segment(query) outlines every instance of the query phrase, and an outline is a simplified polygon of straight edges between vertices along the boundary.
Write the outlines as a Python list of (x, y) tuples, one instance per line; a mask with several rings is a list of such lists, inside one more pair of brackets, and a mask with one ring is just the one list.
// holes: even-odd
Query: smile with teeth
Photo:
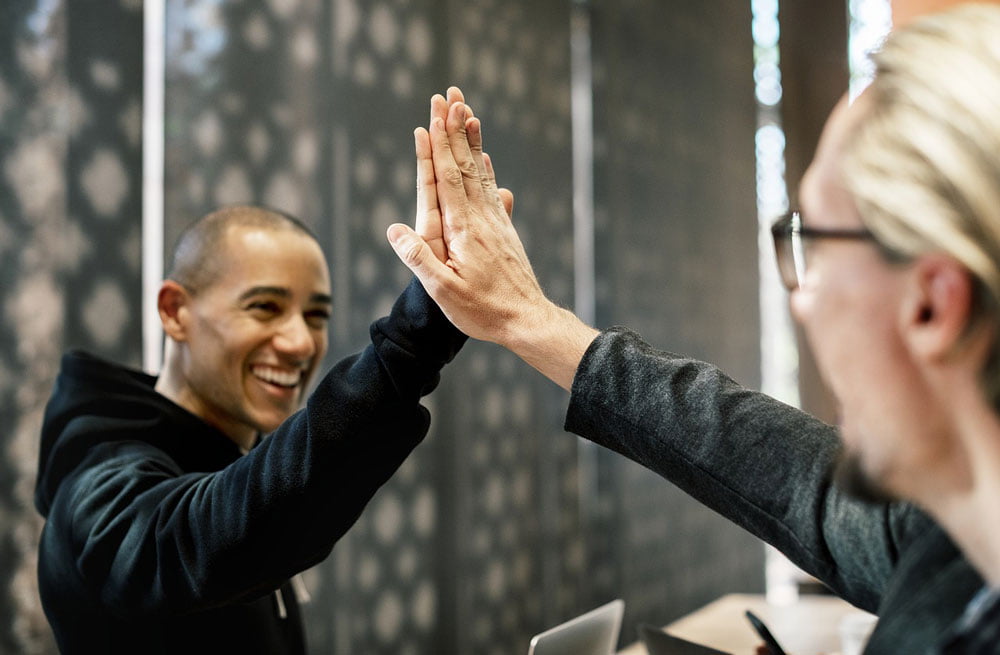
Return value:
[(289, 371), (263, 365), (255, 365), (250, 368), (253, 375), (265, 382), (278, 386), (288, 388), (294, 388), (300, 383), (302, 376), (302, 371), (299, 370)]

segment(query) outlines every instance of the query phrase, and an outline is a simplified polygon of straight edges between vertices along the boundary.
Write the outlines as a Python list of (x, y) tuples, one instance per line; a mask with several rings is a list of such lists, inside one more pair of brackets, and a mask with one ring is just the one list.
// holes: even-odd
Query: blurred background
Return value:
[[(822, 414), (827, 410), (807, 354), (799, 352), (774, 272), (765, 227), (787, 207), (827, 114), (853, 77), (864, 80), (864, 55), (890, 26), (887, 0), (708, 2), (700, 0), (376, 0), (1, 0), (0, 16), (0, 417), (0, 653), (55, 653), (35, 587), (35, 551), (41, 523), (32, 503), (39, 425), (62, 351), (76, 347), (155, 372), (160, 343), (155, 314), (143, 305), (160, 281), (163, 255), (184, 225), (220, 204), (258, 202), (295, 214), (316, 229), (332, 265), (335, 310), (331, 328), (331, 361), (365, 345), (368, 323), (385, 312), (409, 277), (384, 240), (387, 225), (414, 217), (413, 128), (427, 122), (430, 95), (457, 83), (480, 118), (500, 182), (516, 193), (515, 222), (547, 293), (598, 327), (627, 324), (656, 346), (713, 361), (741, 382)], [(510, 354), (488, 344), (469, 343), (427, 402), (434, 416), (430, 434), (324, 563), (308, 572), (307, 636), (313, 653), (525, 653), (531, 635), (615, 597), (627, 601), (622, 643), (634, 641), (638, 622), (664, 624), (729, 591), (764, 592), (766, 548), (651, 473), (562, 431), (567, 395)]]

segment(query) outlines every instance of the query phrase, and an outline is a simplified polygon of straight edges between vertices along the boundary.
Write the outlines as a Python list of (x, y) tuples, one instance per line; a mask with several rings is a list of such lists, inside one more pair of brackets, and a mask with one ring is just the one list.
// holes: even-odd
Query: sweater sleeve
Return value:
[(249, 454), (214, 472), (192, 472), (149, 442), (124, 438), (96, 446), (61, 488), (49, 521), (47, 543), (56, 549), (60, 526), (69, 526), (69, 556), (50, 560), (75, 563), (74, 575), (101, 603), (121, 614), (192, 611), (264, 594), (278, 587), (284, 579), (326, 558), (337, 540), (350, 528), (379, 487), (385, 483), (428, 432), (429, 413), (418, 401), (437, 386), (440, 369), (453, 358), (466, 339), (442, 315), (416, 280), (403, 293), (388, 316), (371, 325), (372, 343), (363, 352), (338, 362), (320, 382), (304, 409), (293, 415)]
[(690, 495), (785, 553), (791, 560), (856, 605), (874, 612), (889, 580), (902, 542), (928, 527), (930, 519), (908, 504), (871, 505), (846, 496), (832, 483), (831, 470), (839, 449), (836, 429), (800, 411), (760, 393), (742, 387), (709, 364), (654, 350), (633, 333), (622, 328), (599, 334), (585, 355), (574, 380), (565, 428), (617, 452), (660, 474)]

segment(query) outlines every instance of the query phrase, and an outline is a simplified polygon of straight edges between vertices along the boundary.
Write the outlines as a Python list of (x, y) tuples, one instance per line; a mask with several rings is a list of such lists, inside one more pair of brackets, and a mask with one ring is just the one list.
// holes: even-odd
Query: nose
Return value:
[(314, 356), (319, 349), (312, 331), (302, 316), (298, 315), (293, 315), (283, 322), (273, 339), (275, 349), (294, 358), (299, 361), (304, 361)]

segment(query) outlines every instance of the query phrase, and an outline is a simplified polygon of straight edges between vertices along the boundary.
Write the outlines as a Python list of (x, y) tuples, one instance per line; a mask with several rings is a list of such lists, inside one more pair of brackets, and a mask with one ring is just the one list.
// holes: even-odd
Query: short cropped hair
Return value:
[[(966, 334), (983, 325), (1000, 330), (1000, 5), (966, 4), (924, 17), (890, 35), (874, 58), (876, 70), (857, 129), (845, 143), (841, 171), (846, 189), (853, 196), (862, 221), (882, 245), (905, 261), (931, 252), (944, 253), (961, 263), (975, 279), (973, 315)], [(1000, 411), (1000, 359), (996, 337), (981, 374), (984, 391), (992, 405)]]
[(195, 294), (211, 285), (220, 276), (226, 259), (220, 256), (225, 243), (225, 236), (231, 228), (238, 227), (296, 231), (318, 242), (317, 238), (310, 228), (298, 219), (288, 214), (264, 207), (245, 205), (222, 207), (202, 217), (187, 227), (179, 237), (171, 258), (167, 278), (180, 284), (191, 293)]

